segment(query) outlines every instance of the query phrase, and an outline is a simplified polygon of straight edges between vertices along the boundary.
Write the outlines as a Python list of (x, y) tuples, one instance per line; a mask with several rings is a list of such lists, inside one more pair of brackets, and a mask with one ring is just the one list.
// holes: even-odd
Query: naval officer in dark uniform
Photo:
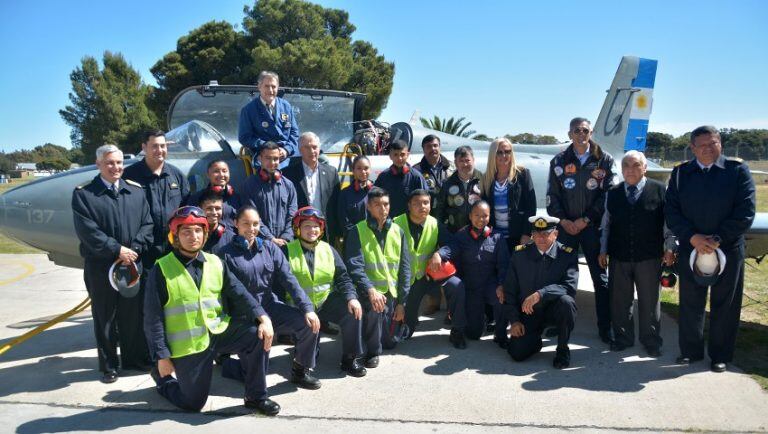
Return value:
[[(745, 246), (744, 233), (750, 228), (755, 216), (755, 187), (748, 166), (739, 159), (728, 159), (723, 156), (719, 131), (711, 126), (701, 126), (692, 131), (690, 145), (695, 158), (674, 168), (670, 178), (665, 199), (665, 216), (668, 227), (677, 236), (681, 261), (686, 264), (694, 248), (701, 255), (713, 253), (718, 248), (725, 254), (724, 270), (711, 287), (708, 349), (712, 372), (723, 372), (733, 357), (736, 335), (739, 324), (743, 290)], [(698, 283), (690, 266), (680, 266), (679, 358), (678, 363), (687, 364), (704, 358), (704, 319), (708, 286)]]
[[(96, 164), (100, 172), (93, 180), (76, 188), (72, 197), (72, 206), (75, 230), (80, 241), (80, 253), (84, 260), (84, 281), (92, 303), (91, 307), (98, 352), (99, 368), (103, 373), (102, 381), (110, 384), (118, 379), (117, 368), (144, 370), (149, 362), (149, 356), (142, 328), (142, 293), (129, 298), (122, 296), (110, 286), (108, 274), (110, 267), (118, 258), (125, 264), (137, 262), (151, 245), (153, 228), (148, 204), (140, 186), (132, 181), (120, 179), (123, 173), (123, 154), (115, 145), (103, 145), (96, 150)], [(117, 353), (118, 335), (121, 349), (119, 363)]]
[(574, 326), (577, 309), (575, 300), (578, 277), (577, 255), (572, 248), (557, 242), (558, 232), (556, 228), (560, 219), (548, 216), (533, 216), (528, 219), (533, 224), (532, 237), (533, 242), (517, 246), (512, 254), (504, 286), (503, 298), (504, 310), (508, 321), (512, 323), (507, 351), (515, 361), (521, 361), (540, 351), (542, 347), (541, 335), (546, 325), (553, 324), (558, 330), (558, 341), (553, 366), (558, 369), (569, 367), (570, 355), (568, 344), (570, 334)]

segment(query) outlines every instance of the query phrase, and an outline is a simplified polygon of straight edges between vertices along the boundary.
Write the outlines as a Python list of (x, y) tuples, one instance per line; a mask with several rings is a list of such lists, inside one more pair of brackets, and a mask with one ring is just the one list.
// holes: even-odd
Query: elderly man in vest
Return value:
[(609, 190), (602, 222), (601, 249), (599, 260), (601, 267), (608, 268), (610, 258), (609, 279), (609, 289), (611, 296), (611, 312), (614, 340), (609, 347), (613, 351), (621, 351), (634, 345), (633, 301), (636, 288), (638, 296), (639, 340), (650, 357), (659, 357), (661, 353), (659, 282), (662, 261), (670, 267), (674, 262), (675, 237), (664, 225), (664, 185), (657, 181), (646, 178), (647, 163), (644, 155), (637, 151), (628, 151), (622, 159), (623, 182)]
[(322, 239), (326, 226), (326, 218), (316, 209), (308, 205), (298, 210), (293, 219), (293, 228), (296, 239), (287, 244), (286, 252), (292, 272), (312, 303), (321, 321), (327, 321), (339, 324), (342, 334), (342, 348), (341, 369), (355, 378), (365, 376), (367, 372), (359, 358), (363, 353), (361, 340), (362, 308), (353, 285), (341, 256), (333, 247)]
[[(364, 357), (365, 368), (374, 368), (378, 366), (383, 347), (392, 348), (397, 344), (395, 323), (404, 321), (405, 312), (404, 307), (411, 283), (410, 258), (406, 236), (402, 229), (389, 218), (390, 203), (388, 191), (378, 187), (372, 187), (367, 196), (368, 219), (360, 222), (346, 234), (345, 247), (347, 267), (363, 303), (364, 312), (363, 321), (363, 340), (367, 351)], [(390, 323), (389, 327), (384, 326), (386, 322)]]
[(450, 234), (444, 226), (438, 223), (437, 219), (430, 215), (430, 193), (426, 190), (418, 189), (411, 192), (408, 204), (408, 213), (397, 217), (393, 220), (405, 233), (411, 257), (411, 286), (406, 305), (405, 320), (412, 335), (418, 322), (418, 310), (424, 295), (429, 294), (439, 297), (441, 285), (445, 291), (452, 323), (449, 340), (454, 347), (460, 349), (466, 348), (464, 329), (466, 324), (465, 301), (465, 287), (459, 278), (453, 276), (437, 281), (431, 279), (427, 273), (428, 269), (436, 273), (451, 256), (450, 244), (451, 240)]
[(210, 388), (214, 358), (220, 353), (239, 353), (245, 368), (245, 406), (269, 415), (278, 414), (280, 406), (268, 398), (256, 399), (266, 383), (266, 378), (254, 369), (249, 369), (258, 359), (267, 357), (273, 335), (271, 323), (265, 311), (217, 256), (201, 251), (208, 233), (208, 225), (203, 209), (188, 206), (180, 208), (173, 214), (169, 224), (173, 251), (157, 260), (157, 266), (152, 269), (146, 288), (144, 311), (144, 327), (151, 354), (158, 363), (151, 373), (159, 393), (175, 405), (185, 410), (200, 411), (206, 403)]

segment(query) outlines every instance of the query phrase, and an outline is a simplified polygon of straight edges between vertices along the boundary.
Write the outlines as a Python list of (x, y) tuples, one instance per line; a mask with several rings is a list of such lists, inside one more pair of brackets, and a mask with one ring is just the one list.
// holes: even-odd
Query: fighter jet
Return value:
[[(322, 150), (329, 163), (337, 167), (344, 183), (350, 181), (350, 162), (356, 154), (365, 153), (372, 162), (372, 179), (391, 165), (386, 149), (393, 140), (404, 139), (411, 147), (410, 163), (414, 164), (421, 160), (421, 140), (428, 134), (440, 136), (442, 151), (450, 156), (457, 146), (468, 145), (474, 149), (477, 169), (485, 170), (489, 143), (451, 135), (416, 125), (415, 120), (390, 124), (373, 120), (363, 120), (361, 114), (365, 94), (341, 91), (291, 88), (280, 88), (280, 95), (293, 105), (301, 131), (313, 131), (320, 137)], [(187, 173), (193, 191), (207, 186), (206, 170), (208, 163), (216, 158), (229, 162), (233, 186), (238, 186), (251, 172), (251, 157), (238, 141), (238, 122), (240, 109), (259, 94), (255, 85), (222, 85), (212, 82), (207, 85), (194, 86), (181, 91), (171, 103), (168, 116), (168, 161)], [(82, 267), (70, 204), (72, 191), (77, 186), (92, 179), (97, 173), (96, 167), (91, 165), (19, 186), (0, 196), (0, 229), (12, 238), (47, 252), (51, 261), (63, 266)], [(594, 126), (594, 140), (619, 161), (625, 152), (632, 149), (643, 151), (645, 147), (657, 66), (657, 60), (626, 56), (622, 59)], [(552, 157), (568, 144), (540, 145), (514, 144), (516, 161), (528, 168), (534, 181), (539, 210), (544, 212), (549, 163)], [(747, 255), (761, 259), (768, 251), (768, 213), (759, 213), (747, 237)], [(666, 181), (671, 171), (649, 162), (648, 176)], [(125, 162), (126, 167), (140, 160), (140, 156)]]

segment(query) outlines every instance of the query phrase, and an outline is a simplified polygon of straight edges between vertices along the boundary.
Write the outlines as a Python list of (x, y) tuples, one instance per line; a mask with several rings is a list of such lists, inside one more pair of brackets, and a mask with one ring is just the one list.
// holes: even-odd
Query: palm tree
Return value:
[(454, 135), (461, 137), (468, 138), (475, 134), (476, 130), (466, 130), (471, 124), (471, 122), (464, 123), (465, 119), (464, 116), (458, 119), (450, 118), (448, 120), (439, 118), (438, 116), (434, 116), (433, 119), (420, 118), (421, 123), (424, 127)]

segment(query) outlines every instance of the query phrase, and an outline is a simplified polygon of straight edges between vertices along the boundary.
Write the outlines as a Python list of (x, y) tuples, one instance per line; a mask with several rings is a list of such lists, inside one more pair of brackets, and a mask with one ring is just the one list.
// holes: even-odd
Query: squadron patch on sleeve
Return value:
[(561, 176), (563, 172), (563, 168), (560, 166), (555, 166), (553, 170), (556, 176)]

